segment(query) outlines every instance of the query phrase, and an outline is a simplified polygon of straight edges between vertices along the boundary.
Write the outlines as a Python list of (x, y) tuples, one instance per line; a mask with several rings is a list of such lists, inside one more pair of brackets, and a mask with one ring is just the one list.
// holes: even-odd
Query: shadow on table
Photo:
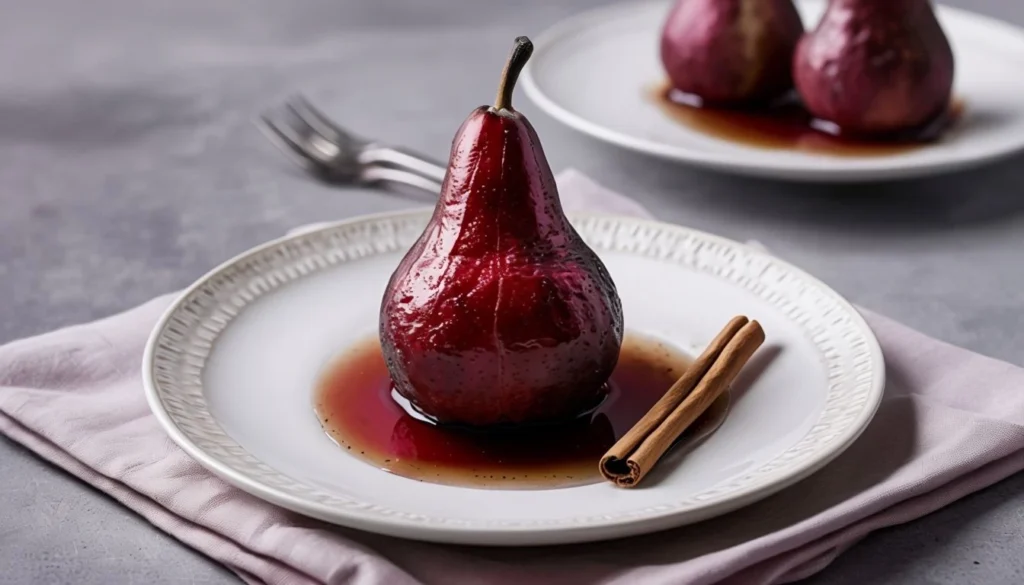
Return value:
[[(1000, 547), (975, 534), (1015, 534), (1022, 519), (1016, 505), (1024, 491), (1024, 474), (1018, 473), (991, 487), (966, 497), (954, 505), (934, 512), (914, 528), (889, 527), (873, 532), (870, 537), (841, 555), (827, 568), (807, 581), (808, 585), (860, 585), (864, 583), (901, 582), (915, 582), (913, 576), (920, 578), (939, 563), (948, 567), (950, 558), (958, 559), (965, 568), (961, 578), (978, 583), (1012, 582), (1004, 579), (1017, 567), (1024, 566), (1019, 557), (1006, 557), (1006, 551), (1020, 548), (1011, 541)], [(1006, 518), (1006, 532), (988, 532), (993, 524), (1002, 524), (992, 518)], [(956, 583), (958, 577), (954, 574), (939, 582)], [(965, 537), (970, 524), (980, 524), (983, 528), (976, 528)]]
[[(1024, 153), (975, 169), (922, 178), (859, 184), (804, 183), (729, 175), (626, 152), (607, 145), (590, 145), (597, 167), (613, 164), (618, 168), (617, 174), (633, 182), (633, 191), (646, 185), (661, 193), (665, 204), (743, 218), (747, 217), (763, 224), (809, 224), (836, 231), (894, 233), (938, 231), (957, 226), (988, 224), (1010, 220), (1024, 214)], [(595, 172), (595, 178), (601, 180), (601, 172)], [(625, 185), (609, 185), (622, 190)]]

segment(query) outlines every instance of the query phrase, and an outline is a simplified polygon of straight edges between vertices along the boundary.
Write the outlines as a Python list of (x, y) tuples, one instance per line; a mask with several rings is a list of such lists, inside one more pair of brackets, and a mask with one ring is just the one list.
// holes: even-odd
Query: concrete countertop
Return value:
[[(463, 2), (456, 0), (240, 0), (160, 2), (153, 0), (0, 0), (0, 299), (0, 342), (111, 314), (187, 284), (225, 258), (301, 224), (405, 207), (409, 201), (373, 190), (327, 189), (293, 170), (250, 124), (254, 114), (294, 91), (304, 91), (332, 115), (361, 133), (443, 157), (462, 118), (492, 95), (499, 60), (516, 34), (536, 35), (553, 22), (606, 0), (554, 0)], [(972, 172), (927, 180), (867, 186), (797, 185), (715, 175), (632, 155), (594, 142), (562, 127), (521, 98), (518, 103), (537, 127), (555, 170), (573, 166), (653, 209), (660, 218), (739, 239), (755, 238), (860, 304), (946, 341), (1024, 366), (1024, 156)], [(0, 443), (0, 583), (232, 583), (233, 575), (168, 537), (128, 511), (5, 439)], [(949, 584), (1024, 583), (1024, 476), (1019, 475), (918, 521), (875, 533), (846, 553), (810, 583)], [(949, 0), (953, 4), (1024, 25), (1024, 4), (1016, 0)]]

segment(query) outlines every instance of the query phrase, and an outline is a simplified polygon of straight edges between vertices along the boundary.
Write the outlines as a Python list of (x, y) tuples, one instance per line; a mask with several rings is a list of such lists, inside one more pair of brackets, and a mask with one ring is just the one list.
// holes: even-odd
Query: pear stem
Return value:
[(515, 39), (513, 48), (503, 70), (493, 110), (512, 110), (512, 94), (521, 71), (532, 54), (534, 46), (527, 36), (520, 36)]

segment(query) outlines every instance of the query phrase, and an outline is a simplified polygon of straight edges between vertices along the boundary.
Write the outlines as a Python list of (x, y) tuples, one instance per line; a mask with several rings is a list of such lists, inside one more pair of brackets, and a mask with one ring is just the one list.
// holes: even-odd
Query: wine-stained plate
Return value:
[[(956, 60), (954, 94), (964, 105), (962, 117), (938, 142), (905, 151), (864, 156), (826, 154), (813, 151), (764, 148), (727, 140), (693, 129), (673, 119), (651, 96), (651, 90), (667, 81), (659, 57), (660, 30), (672, 3), (666, 0), (624, 2), (571, 17), (534, 38), (536, 49), (519, 82), (532, 101), (555, 119), (592, 137), (627, 149), (672, 160), (731, 173), (794, 180), (819, 181), (870, 181), (928, 175), (972, 167), (1024, 150), (1024, 30), (962, 10), (939, 6), (936, 13), (951, 43)], [(815, 27), (826, 5), (822, 0), (797, 0), (797, 5), (808, 29)]]
[(381, 471), (339, 448), (321, 429), (312, 407), (315, 381), (331, 358), (353, 343), (376, 334), (379, 305), (390, 274), (427, 223), (429, 210), (362, 217), (270, 242), (221, 265), (185, 291), (157, 324), (146, 349), (143, 372), (148, 401), (158, 420), (177, 444), (212, 472), (252, 494), (293, 511), (354, 528), (408, 538), (480, 545), (534, 545), (597, 540), (648, 532), (698, 521), (752, 503), (814, 472), (849, 446), (867, 425), (882, 397), (884, 366), (879, 344), (857, 310), (826, 285), (784, 262), (742, 244), (686, 228), (647, 220), (588, 215), (571, 217), (582, 236), (606, 263), (622, 297), (627, 330), (655, 336), (691, 353), (699, 353), (733, 315), (743, 314), (762, 322), (768, 338), (733, 386), (733, 407), (721, 428), (695, 449), (664, 459), (641, 488), (626, 490), (604, 483), (550, 490), (473, 489), (420, 482)]

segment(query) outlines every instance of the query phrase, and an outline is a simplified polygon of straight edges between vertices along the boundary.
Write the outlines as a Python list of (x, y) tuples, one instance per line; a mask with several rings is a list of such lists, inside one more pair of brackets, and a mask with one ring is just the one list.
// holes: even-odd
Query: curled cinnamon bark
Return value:
[(600, 460), (600, 471), (604, 477), (619, 487), (635, 487), (654, 466), (682, 433), (724, 393), (753, 354), (765, 340), (765, 334), (759, 323), (740, 316), (731, 320), (684, 374), (672, 385), (666, 393)]

